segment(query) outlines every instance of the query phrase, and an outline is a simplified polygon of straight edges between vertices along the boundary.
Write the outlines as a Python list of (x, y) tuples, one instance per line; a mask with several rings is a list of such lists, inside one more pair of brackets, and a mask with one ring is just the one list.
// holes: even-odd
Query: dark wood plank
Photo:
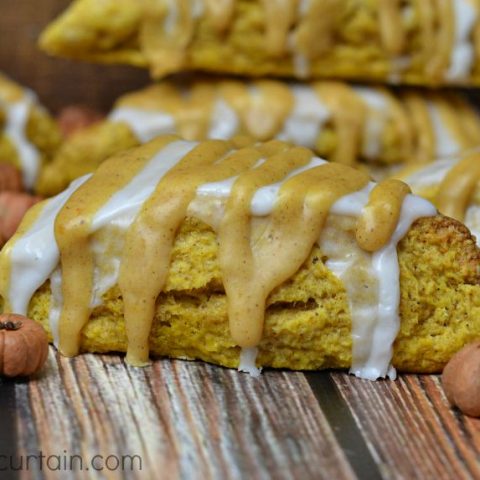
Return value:
[[(258, 380), (245, 374), (198, 362), (159, 360), (147, 369), (128, 368), (118, 356), (83, 355), (71, 360), (51, 353), (48, 368), (40, 378), (17, 388), (19, 443), (23, 454), (35, 454), (41, 446), (44, 455), (82, 455), (85, 460), (95, 455), (141, 455), (143, 463), (143, 471), (110, 473), (110, 478), (179, 478), (263, 479), (301, 478), (352, 479), (354, 475), (302, 373), (266, 371)], [(43, 476), (25, 471), (25, 478), (58, 478), (56, 473), (44, 469)], [(90, 470), (91, 478), (106, 478)]]
[(339, 391), (330, 375), (326, 372), (307, 372), (305, 375), (318, 401), (321, 408), (335, 433), (336, 438), (344, 452), (355, 474), (360, 478), (367, 478), (370, 480), (377, 480), (383, 478), (375, 460), (369, 450), (365, 440), (359, 427), (356, 423), (348, 406), (343, 400)]
[(69, 2), (64, 0), (1, 0), (0, 5), (0, 69), (16, 80), (33, 89), (38, 93), (42, 102), (49, 108), (55, 111), (66, 105), (73, 103), (82, 103), (107, 111), (115, 99), (122, 93), (142, 87), (149, 82), (147, 72), (139, 69), (115, 66), (99, 66), (49, 57), (38, 50), (36, 43), (39, 34), (47, 24), (68, 6)]
[(403, 375), (395, 382), (387, 381), (371, 382), (357, 379), (341, 373), (333, 373), (332, 377), (349, 407), (366, 440), (372, 455), (376, 458), (385, 478), (396, 478), (423, 479), (430, 478), (441, 479), (480, 478), (480, 420), (467, 418), (455, 409), (450, 408), (446, 399), (438, 376), (432, 375), (419, 376), (415, 375)]

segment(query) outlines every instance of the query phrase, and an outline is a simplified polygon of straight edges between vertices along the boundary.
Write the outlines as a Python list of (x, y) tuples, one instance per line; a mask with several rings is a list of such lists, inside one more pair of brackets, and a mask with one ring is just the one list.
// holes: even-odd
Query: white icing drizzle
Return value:
[[(391, 71), (388, 76), (389, 83), (396, 84), (400, 84), (402, 79), (402, 73), (410, 67), (412, 62), (412, 59), (410, 55), (403, 54), (396, 56), (392, 57), (390, 63)], [(415, 18), (415, 12), (414, 8), (410, 5), (404, 5), (401, 10), (402, 21), (406, 26), (412, 24)]]
[(385, 95), (379, 91), (366, 87), (354, 86), (354, 90), (367, 105), (369, 110), (364, 126), (364, 131), (362, 149), (362, 153), (365, 158), (372, 159), (377, 158), (381, 151), (381, 140), (387, 118), (388, 104)]
[(411, 188), (414, 194), (420, 194), (422, 190), (440, 183), (451, 169), (459, 162), (459, 158), (444, 158), (428, 164), (419, 170), (415, 171), (408, 176), (404, 180)]
[(166, 14), (163, 26), (164, 31), (169, 35), (171, 35), (174, 33), (175, 27), (178, 21), (178, 8), (176, 0), (167, 0), (166, 3), (167, 5), (166, 10), (167, 14)]
[(49, 317), (49, 323), (53, 337), (54, 345), (58, 348), (59, 342), (59, 323), (63, 306), (62, 283), (62, 272), (59, 264), (50, 277), (50, 283), (51, 295)]
[[(308, 78), (310, 74), (311, 68), (310, 60), (302, 53), (297, 50), (294, 32), (289, 34), (287, 41), (287, 48), (291, 51), (292, 55), (293, 69), (296, 77), (302, 79)], [(298, 4), (297, 11), (298, 23), (301, 23), (302, 18), (307, 15), (310, 7), (311, 0), (300, 0)]]
[(239, 127), (239, 120), (236, 112), (222, 99), (220, 98), (216, 100), (213, 108), (208, 136), (208, 138), (215, 139), (228, 139), (235, 135)]
[(203, 16), (204, 12), (204, 7), (203, 0), (190, 0), (191, 6), (191, 12), (192, 18), (197, 19), (201, 18)]
[(454, 0), (453, 4), (454, 8), (455, 26), (455, 41), (452, 49), (449, 68), (445, 74), (445, 78), (450, 81), (463, 80), (470, 74), (475, 58), (475, 53), (473, 44), (470, 38), (477, 19), (477, 10), (473, 4), (468, 0)]
[(34, 93), (25, 89), (22, 99), (16, 102), (12, 103), (5, 101), (2, 104), (6, 111), (6, 116), (5, 135), (11, 140), (17, 152), (22, 172), (24, 186), (29, 189), (33, 187), (38, 174), (40, 163), (40, 155), (35, 145), (32, 144), (27, 137), (26, 129), (32, 105), (36, 102), (36, 97)]
[(74, 181), (65, 191), (54, 197), (45, 201), (42, 211), (30, 229), (16, 241), (11, 252), (11, 278), (9, 294), (9, 301), (13, 312), (23, 315), (27, 314), (28, 306), (33, 293), (46, 281), (57, 266), (59, 261), (59, 250), (55, 240), (54, 229), (55, 218), (73, 192), (79, 188), (92, 175), (87, 175)]
[(465, 213), (465, 224), (469, 229), (474, 236), (475, 236), (477, 245), (480, 247), (480, 205), (476, 204), (471, 204), (467, 209)]
[(435, 157), (438, 158), (454, 155), (460, 151), (460, 147), (456, 140), (455, 140), (447, 127), (445, 126), (437, 107), (432, 102), (428, 102), (427, 106), (434, 130), (436, 150)]
[[(252, 216), (264, 216), (269, 215), (272, 211), (279, 191), (283, 183), (288, 179), (304, 171), (324, 164), (326, 161), (316, 157), (313, 157), (309, 164), (294, 170), (287, 175), (283, 180), (276, 183), (259, 188), (253, 196), (250, 208)], [(196, 193), (197, 197), (205, 197), (228, 198), (230, 194), (233, 185), (238, 177), (231, 177), (225, 180), (217, 182), (210, 182), (199, 186)]]
[(300, 79), (305, 79), (309, 77), (311, 69), (311, 63), (309, 59), (303, 54), (299, 52), (293, 52), (293, 64), (294, 68), (295, 76)]
[[(418, 217), (436, 215), (436, 209), (425, 200), (409, 195), (404, 200), (399, 223), (389, 243), (379, 251), (373, 254), (362, 252), (360, 257), (358, 247), (335, 254), (335, 248), (330, 247), (331, 257), (326, 266), (344, 281), (350, 304), (355, 306), (355, 298), (362, 294), (361, 289), (365, 287), (361, 282), (349, 281), (348, 269), (359, 261), (368, 271), (370, 279), (368, 285), (378, 289), (377, 294), (364, 305), (364, 310), (352, 309), (353, 362), (352, 373), (365, 378), (374, 379), (388, 375), (393, 378), (395, 370), (391, 368), (392, 346), (399, 327), (398, 309), (400, 294), (398, 261), (396, 251), (397, 244)], [(125, 232), (132, 223), (146, 200), (150, 197), (161, 178), (196, 146), (197, 142), (175, 141), (162, 148), (126, 186), (111, 197), (108, 201), (94, 216), (91, 227), (91, 246), (94, 256), (96, 285), (91, 300), (91, 308), (102, 304), (102, 294), (117, 282), (120, 258)], [(9, 298), (13, 311), (26, 314), (32, 294), (50, 277), (52, 292), (50, 323), (54, 337), (58, 339), (58, 321), (62, 304), (61, 285), (61, 272), (59, 266), (59, 251), (54, 234), (54, 224), (56, 216), (72, 193), (90, 177), (86, 176), (74, 182), (65, 192), (47, 201), (36, 222), (12, 247), (12, 269)], [(264, 216), (271, 213), (282, 184), (289, 178), (309, 169), (324, 164), (324, 160), (313, 156), (309, 164), (292, 172), (281, 181), (258, 189), (252, 198), (251, 210), (252, 216)], [(341, 198), (332, 206), (329, 217), (357, 218), (360, 214), (375, 183), (369, 183), (364, 189)], [(223, 181), (207, 183), (198, 187), (196, 197), (190, 206), (208, 199), (219, 199), (221, 204), (230, 193), (235, 177)], [(255, 376), (260, 372), (255, 365), (257, 349), (242, 350), (239, 369), (247, 371)], [(328, 252), (328, 245), (319, 238), (320, 249)], [(115, 245), (110, 249), (113, 234)]]
[(124, 106), (121, 106), (114, 109), (110, 114), (108, 118), (111, 122), (123, 122), (127, 124), (140, 142), (145, 143), (151, 140), (158, 135), (173, 133), (176, 131), (176, 126), (175, 119), (170, 115), (162, 111), (148, 110)]
[(261, 375), (262, 368), (256, 368), (256, 360), (258, 353), (258, 348), (254, 347), (248, 348), (242, 348), (241, 350), (238, 371), (244, 372), (257, 379)]
[[(396, 374), (390, 363), (393, 354), (392, 346), (398, 332), (400, 323), (398, 308), (400, 300), (400, 288), (398, 259), (396, 250), (397, 244), (405, 235), (414, 221), (419, 218), (436, 214), (436, 209), (428, 201), (409, 194), (405, 199), (397, 227), (388, 244), (377, 252), (370, 254), (365, 253), (351, 241), (349, 245), (346, 240), (338, 241), (339, 232), (335, 232), (334, 238), (328, 238), (328, 229), (319, 241), (320, 248), (329, 258), (325, 265), (344, 283), (349, 300), (352, 320), (352, 366), (349, 372), (359, 377), (374, 380), (387, 377), (394, 379)], [(331, 210), (331, 214), (357, 217), (368, 201), (368, 195), (375, 184), (370, 184), (361, 191), (345, 197), (336, 202)], [(349, 272), (363, 267), (364, 273), (363, 282)], [(364, 300), (366, 294), (377, 299), (373, 302)], [(377, 289), (376, 295), (364, 289)]]
[[(199, 143), (194, 142), (176, 141), (169, 144), (159, 151), (135, 177), (122, 189), (113, 195), (106, 204), (101, 207), (92, 220), (91, 230), (92, 234), (105, 228), (115, 226), (121, 231), (125, 231), (134, 220), (144, 203), (154, 191), (157, 184), (169, 170), (173, 167)], [(113, 261), (110, 268), (99, 270), (98, 265), (105, 260), (100, 254), (96, 263), (94, 274), (97, 278), (98, 283), (94, 291), (91, 306), (97, 306), (101, 304), (101, 296), (117, 282), (120, 263), (120, 259)], [(101, 254), (103, 250), (108, 252), (108, 248), (97, 245), (96, 250)], [(117, 235), (117, 239), (123, 243), (122, 235)], [(106, 276), (101, 274), (107, 272)]]
[(330, 113), (328, 109), (321, 101), (317, 93), (310, 87), (306, 85), (293, 84), (290, 88), (294, 98), (294, 106), (291, 113), (284, 123), (282, 132), (277, 137), (277, 138), (310, 148), (315, 148), (317, 139), (321, 128), (330, 117)]
[(400, 284), (398, 258), (396, 248), (398, 243), (406, 234), (416, 219), (436, 215), (436, 209), (429, 201), (409, 194), (404, 200), (398, 225), (388, 244), (383, 248), (373, 254), (373, 265), (379, 280), (379, 292), (378, 321), (373, 333), (372, 346), (367, 363), (359, 370), (352, 372), (358, 376), (372, 380), (391, 374), (395, 375), (389, 363), (393, 355), (392, 347), (400, 326), (400, 320), (398, 310), (400, 299)]
[(388, 81), (393, 84), (400, 84), (402, 80), (402, 73), (411, 66), (412, 60), (410, 56), (406, 55), (401, 55), (391, 59), (391, 71), (388, 76)]

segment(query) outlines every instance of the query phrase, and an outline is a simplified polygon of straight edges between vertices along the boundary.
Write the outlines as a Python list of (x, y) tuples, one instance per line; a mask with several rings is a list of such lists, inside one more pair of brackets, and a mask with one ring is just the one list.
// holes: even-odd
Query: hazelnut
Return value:
[(102, 120), (105, 117), (99, 112), (86, 106), (78, 105), (73, 105), (65, 107), (61, 110), (57, 118), (60, 129), (65, 137), (67, 138), (77, 132), (86, 128), (92, 124)]
[(23, 190), (23, 185), (21, 171), (12, 165), (2, 163), (0, 166), (0, 191), (12, 191), (19, 192)]
[(28, 209), (41, 200), (41, 198), (24, 193), (5, 191), (0, 193), (0, 246), (8, 240), (14, 234)]
[(453, 356), (444, 368), (442, 376), (442, 383), (448, 400), (452, 406), (457, 406), (464, 414), (474, 417), (480, 416), (480, 340), (467, 345)]

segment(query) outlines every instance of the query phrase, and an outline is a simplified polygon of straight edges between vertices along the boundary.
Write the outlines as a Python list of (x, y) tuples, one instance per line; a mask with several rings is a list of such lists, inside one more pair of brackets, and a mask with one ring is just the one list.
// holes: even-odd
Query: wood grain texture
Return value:
[[(318, 374), (325, 391), (316, 397), (302, 372), (265, 371), (258, 380), (236, 371), (197, 362), (159, 360), (147, 369), (127, 367), (120, 356), (93, 355), (89, 354), (70, 359), (59, 356), (52, 348), (48, 365), (41, 377), (16, 384), (18, 455), (70, 456), (81, 455), (85, 468), (95, 455), (122, 457), (136, 455), (141, 457), (142, 469), (107, 471), (67, 471), (68, 478), (189, 479), (193, 478), (236, 479), (302, 478), (371, 479), (375, 469), (383, 479), (455, 479), (480, 478), (480, 420), (468, 418), (448, 406), (438, 376), (403, 375), (396, 381), (371, 382), (358, 379), (342, 372), (309, 374), (308, 379)], [(21, 479), (50, 479), (65, 478), (65, 470), (56, 471), (45, 467), (40, 472), (35, 461), (32, 469), (22, 468)], [(375, 466), (372, 470), (355, 464), (356, 454), (363, 454), (365, 444)], [(331, 401), (344, 403), (336, 417), (328, 412)], [(326, 387), (331, 379), (336, 392)]]
[(371, 382), (354, 378), (341, 373), (334, 373), (332, 376), (343, 397), (350, 408), (357, 423), (365, 437), (370, 450), (380, 467), (384, 478), (433, 479), (447, 479), (480, 478), (480, 420), (465, 417), (457, 410), (450, 408), (441, 386), (439, 375), (401, 375), (396, 382), (387, 381)]
[[(108, 478), (135, 478), (178, 479), (207, 478), (230, 479), (251, 478), (352, 479), (354, 475), (302, 373), (288, 372), (265, 372), (258, 380), (235, 371), (200, 363), (181, 361), (159, 360), (147, 369), (132, 368), (125, 365), (120, 357), (87, 355), (67, 359), (52, 352), (46, 369), (41, 378), (17, 386), (18, 425), (20, 454), (35, 456), (40, 448), (44, 455), (80, 455), (87, 461), (95, 455), (141, 455), (143, 463), (142, 471), (110, 472)], [(57, 473), (44, 468), (43, 473), (37, 470), (23, 471), (23, 478), (59, 478)], [(104, 473), (90, 471), (89, 478), (107, 478)], [(72, 478), (86, 478), (80, 472)]]
[(86, 104), (107, 111), (118, 96), (123, 93), (146, 85), (149, 81), (147, 71), (126, 67), (110, 66), (100, 66), (49, 57), (37, 49), (36, 42), (39, 34), (47, 24), (69, 5), (69, 0), (0, 0), (0, 70), (6, 73), (14, 79), (36, 91), (44, 105), (55, 112), (67, 104)]

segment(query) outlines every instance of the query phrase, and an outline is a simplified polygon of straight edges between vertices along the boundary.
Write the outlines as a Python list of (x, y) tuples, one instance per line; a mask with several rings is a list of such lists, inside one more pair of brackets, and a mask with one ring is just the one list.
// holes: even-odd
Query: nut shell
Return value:
[(41, 200), (40, 197), (30, 195), (26, 193), (6, 191), (0, 192), (0, 245), (6, 242), (14, 234), (28, 209)]
[(8, 164), (0, 164), (0, 191), (12, 191), (19, 192), (23, 190), (23, 185), (21, 172), (16, 168), (12, 165)]
[(24, 316), (15, 314), (2, 314), (0, 317), (0, 322), (13, 322), (21, 325), (16, 330), (0, 329), (0, 375), (8, 377), (25, 376), (31, 375), (40, 371), (46, 361), (48, 354), (48, 339), (45, 331), (42, 326), (30, 319)]
[(457, 406), (464, 414), (474, 417), (480, 416), (480, 340), (467, 345), (453, 356), (444, 369), (442, 376), (442, 383), (448, 400), (452, 406)]
[(100, 112), (82, 105), (71, 105), (62, 109), (58, 116), (58, 123), (61, 131), (65, 138), (67, 138), (95, 123), (101, 121), (104, 117)]

